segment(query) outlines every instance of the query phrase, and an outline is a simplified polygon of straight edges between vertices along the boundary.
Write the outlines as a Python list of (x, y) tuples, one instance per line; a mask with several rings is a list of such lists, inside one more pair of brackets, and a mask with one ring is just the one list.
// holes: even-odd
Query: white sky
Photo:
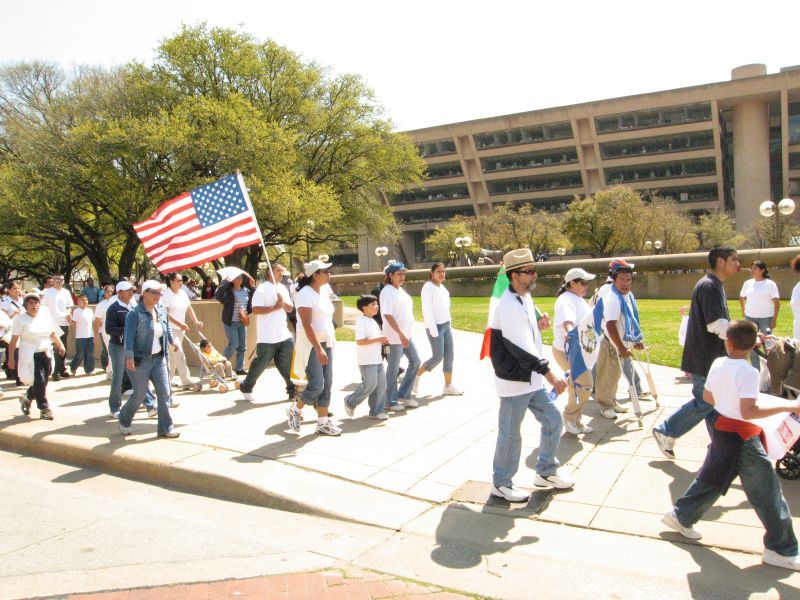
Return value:
[(159, 42), (177, 31), (182, 23), (241, 28), (259, 38), (271, 38), (308, 59), (330, 67), (334, 73), (353, 72), (362, 75), (375, 92), (398, 129), (403, 130), (593, 100), (729, 80), (731, 67), (754, 62), (766, 63), (770, 74), (785, 66), (800, 64), (798, 37), (800, 3), (796, 0), (773, 0), (761, 3), (686, 1), (655, 2), (611, 0), (603, 1), (403, 0), (399, 2), (352, 0), (213, 1), (205, 0), (141, 0), (137, 2), (18, 0), (3, 5), (0, 63), (35, 58), (57, 61), (67, 67), (78, 63), (118, 65), (135, 58), (149, 63)]

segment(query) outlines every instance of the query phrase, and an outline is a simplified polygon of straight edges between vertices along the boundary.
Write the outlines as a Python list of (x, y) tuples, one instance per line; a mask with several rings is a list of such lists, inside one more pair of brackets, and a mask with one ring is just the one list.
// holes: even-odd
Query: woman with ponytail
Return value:
[[(766, 264), (762, 260), (757, 260), (752, 263), (750, 270), (753, 277), (745, 282), (741, 290), (739, 299), (743, 315), (746, 320), (753, 322), (761, 333), (766, 333), (767, 329), (774, 331), (780, 306), (779, 292), (776, 283), (770, 279)], [(751, 363), (758, 369), (761, 363), (758, 356), (754, 351), (751, 355)]]

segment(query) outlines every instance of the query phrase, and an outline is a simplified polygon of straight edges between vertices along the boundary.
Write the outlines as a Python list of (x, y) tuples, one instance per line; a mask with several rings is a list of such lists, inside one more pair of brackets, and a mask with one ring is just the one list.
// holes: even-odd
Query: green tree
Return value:
[(618, 212), (620, 205), (630, 202), (629, 190), (621, 186), (616, 186), (597, 193), (592, 197), (580, 199), (576, 198), (569, 206), (564, 221), (564, 230), (573, 247), (589, 252), (594, 257), (607, 256), (624, 246), (626, 238), (624, 232), (630, 221), (624, 213)]
[(473, 243), (468, 249), (456, 248), (454, 239), (466, 236), (473, 237), (469, 219), (457, 216), (447, 223), (437, 228), (425, 241), (429, 253), (433, 259), (451, 265), (457, 264), (457, 260), (465, 254), (471, 259), (476, 256), (480, 246)]
[(506, 251), (515, 248), (528, 247), (535, 254), (542, 252), (552, 253), (559, 247), (570, 248), (570, 243), (567, 237), (563, 232), (563, 217), (544, 211), (537, 211), (529, 205), (524, 205), (518, 208), (507, 205), (500, 205), (495, 208), (492, 218), (493, 228), (489, 239), (493, 248)]
[(707, 248), (712, 248), (716, 246), (728, 245), (737, 247), (746, 241), (746, 236), (736, 232), (733, 220), (729, 215), (723, 212), (715, 210), (699, 218), (698, 227), (697, 227), (701, 240), (702, 247)]

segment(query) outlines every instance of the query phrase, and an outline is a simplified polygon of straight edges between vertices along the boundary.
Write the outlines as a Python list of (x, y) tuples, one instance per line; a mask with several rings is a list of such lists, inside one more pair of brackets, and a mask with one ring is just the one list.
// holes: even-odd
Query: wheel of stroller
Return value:
[(226, 393), (228, 390), (228, 386), (225, 384), (220, 384), (217, 389), (218, 392), (221, 393)]
[(191, 391), (198, 393), (202, 391), (202, 383), (196, 383), (191, 387)]
[(210, 387), (212, 388), (216, 388), (219, 384), (219, 382), (215, 379), (211, 379), (209, 382)]
[(241, 382), (237, 380), (234, 384), (235, 389), (240, 389), (241, 383)]
[(796, 455), (790, 453), (785, 455), (784, 457), (776, 461), (776, 469), (779, 475), (784, 479), (793, 480), (800, 478), (800, 461)]

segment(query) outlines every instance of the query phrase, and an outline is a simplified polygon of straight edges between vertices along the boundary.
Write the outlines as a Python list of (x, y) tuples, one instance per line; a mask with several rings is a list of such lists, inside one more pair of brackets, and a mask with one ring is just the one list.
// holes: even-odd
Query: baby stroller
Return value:
[[(227, 378), (219, 375), (215, 370), (208, 357), (200, 348), (200, 342), (196, 343), (191, 340), (187, 335), (184, 335), (184, 342), (188, 343), (197, 359), (200, 367), (199, 381), (191, 387), (192, 391), (197, 392), (202, 391), (204, 382), (211, 388), (221, 393), (225, 393), (233, 388), (239, 389), (240, 385), (238, 378), (234, 376)], [(201, 341), (206, 339), (201, 337)]]
[[(769, 378), (770, 392), (775, 395), (793, 399), (800, 397), (800, 353), (797, 348), (797, 341), (789, 338), (778, 338), (775, 343), (766, 354), (759, 350), (755, 351), (766, 361)], [(783, 457), (776, 462), (776, 470), (783, 479), (793, 480), (800, 478), (800, 440), (798, 440)]]

